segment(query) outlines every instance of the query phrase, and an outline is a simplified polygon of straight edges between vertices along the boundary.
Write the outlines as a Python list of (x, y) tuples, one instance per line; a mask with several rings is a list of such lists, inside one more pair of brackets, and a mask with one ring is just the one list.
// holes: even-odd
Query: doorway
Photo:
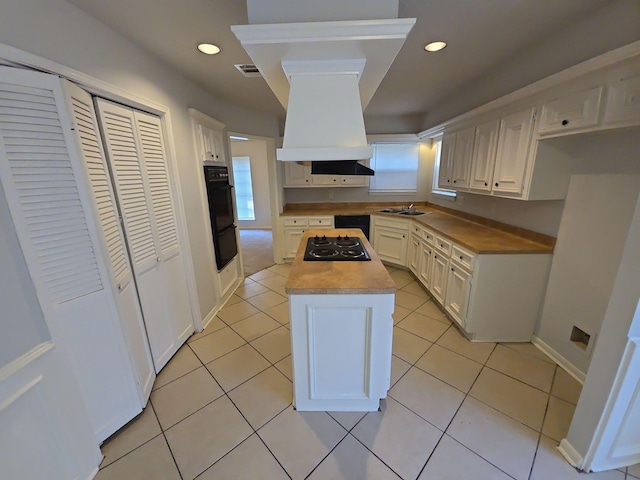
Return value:
[(268, 149), (267, 140), (256, 137), (235, 133), (229, 135), (230, 139), (235, 197), (238, 215), (238, 223), (245, 277), (255, 273), (274, 264), (273, 241), (272, 200), (272, 183), (269, 179)]

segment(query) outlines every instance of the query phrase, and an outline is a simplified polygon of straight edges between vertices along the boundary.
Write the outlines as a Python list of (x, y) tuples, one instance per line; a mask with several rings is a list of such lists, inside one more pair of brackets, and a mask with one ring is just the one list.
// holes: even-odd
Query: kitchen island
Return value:
[[(386, 397), (390, 382), (394, 303), (396, 286), (375, 252), (359, 229), (323, 229), (319, 230), (307, 230), (303, 236), (285, 287), (289, 296), (294, 386), (294, 406), (301, 411), (374, 411), (379, 409), (379, 400)], [(308, 238), (317, 235), (358, 237), (371, 257), (371, 261), (307, 261), (303, 258)]]

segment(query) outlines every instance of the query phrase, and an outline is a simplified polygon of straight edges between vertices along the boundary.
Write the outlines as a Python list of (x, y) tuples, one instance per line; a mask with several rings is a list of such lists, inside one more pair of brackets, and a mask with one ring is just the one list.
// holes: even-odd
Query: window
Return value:
[(375, 175), (370, 178), (370, 186), (369, 191), (373, 193), (415, 193), (417, 188), (419, 157), (419, 144), (415, 143), (373, 143), (374, 155), (370, 162), (371, 168), (375, 171)]
[(442, 145), (442, 137), (434, 141), (435, 146), (436, 150), (434, 162), (433, 176), (432, 187), (432, 193), (443, 196), (452, 201), (455, 201), (456, 195), (456, 191), (448, 189), (443, 189), (438, 186), (440, 164)]
[(234, 186), (237, 209), (238, 209), (238, 220), (255, 220), (253, 193), (251, 175), (251, 168), (250, 157), (246, 156), (240, 157), (232, 157), (232, 167), (234, 179)]

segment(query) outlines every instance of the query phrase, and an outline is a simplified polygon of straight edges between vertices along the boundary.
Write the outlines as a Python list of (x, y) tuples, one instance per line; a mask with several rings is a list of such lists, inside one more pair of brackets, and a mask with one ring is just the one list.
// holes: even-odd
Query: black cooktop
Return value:
[(364, 247), (359, 237), (340, 236), (336, 237), (316, 236), (308, 239), (303, 260), (308, 261), (370, 261), (371, 259), (368, 253)]

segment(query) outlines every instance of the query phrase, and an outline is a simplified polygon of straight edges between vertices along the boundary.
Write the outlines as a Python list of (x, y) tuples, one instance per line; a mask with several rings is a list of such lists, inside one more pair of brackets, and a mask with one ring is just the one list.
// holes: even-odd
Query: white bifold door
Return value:
[(159, 118), (101, 99), (96, 99), (100, 125), (117, 196), (147, 332), (156, 372), (163, 367), (194, 330), (185, 271), (179, 243), (161, 124)]

